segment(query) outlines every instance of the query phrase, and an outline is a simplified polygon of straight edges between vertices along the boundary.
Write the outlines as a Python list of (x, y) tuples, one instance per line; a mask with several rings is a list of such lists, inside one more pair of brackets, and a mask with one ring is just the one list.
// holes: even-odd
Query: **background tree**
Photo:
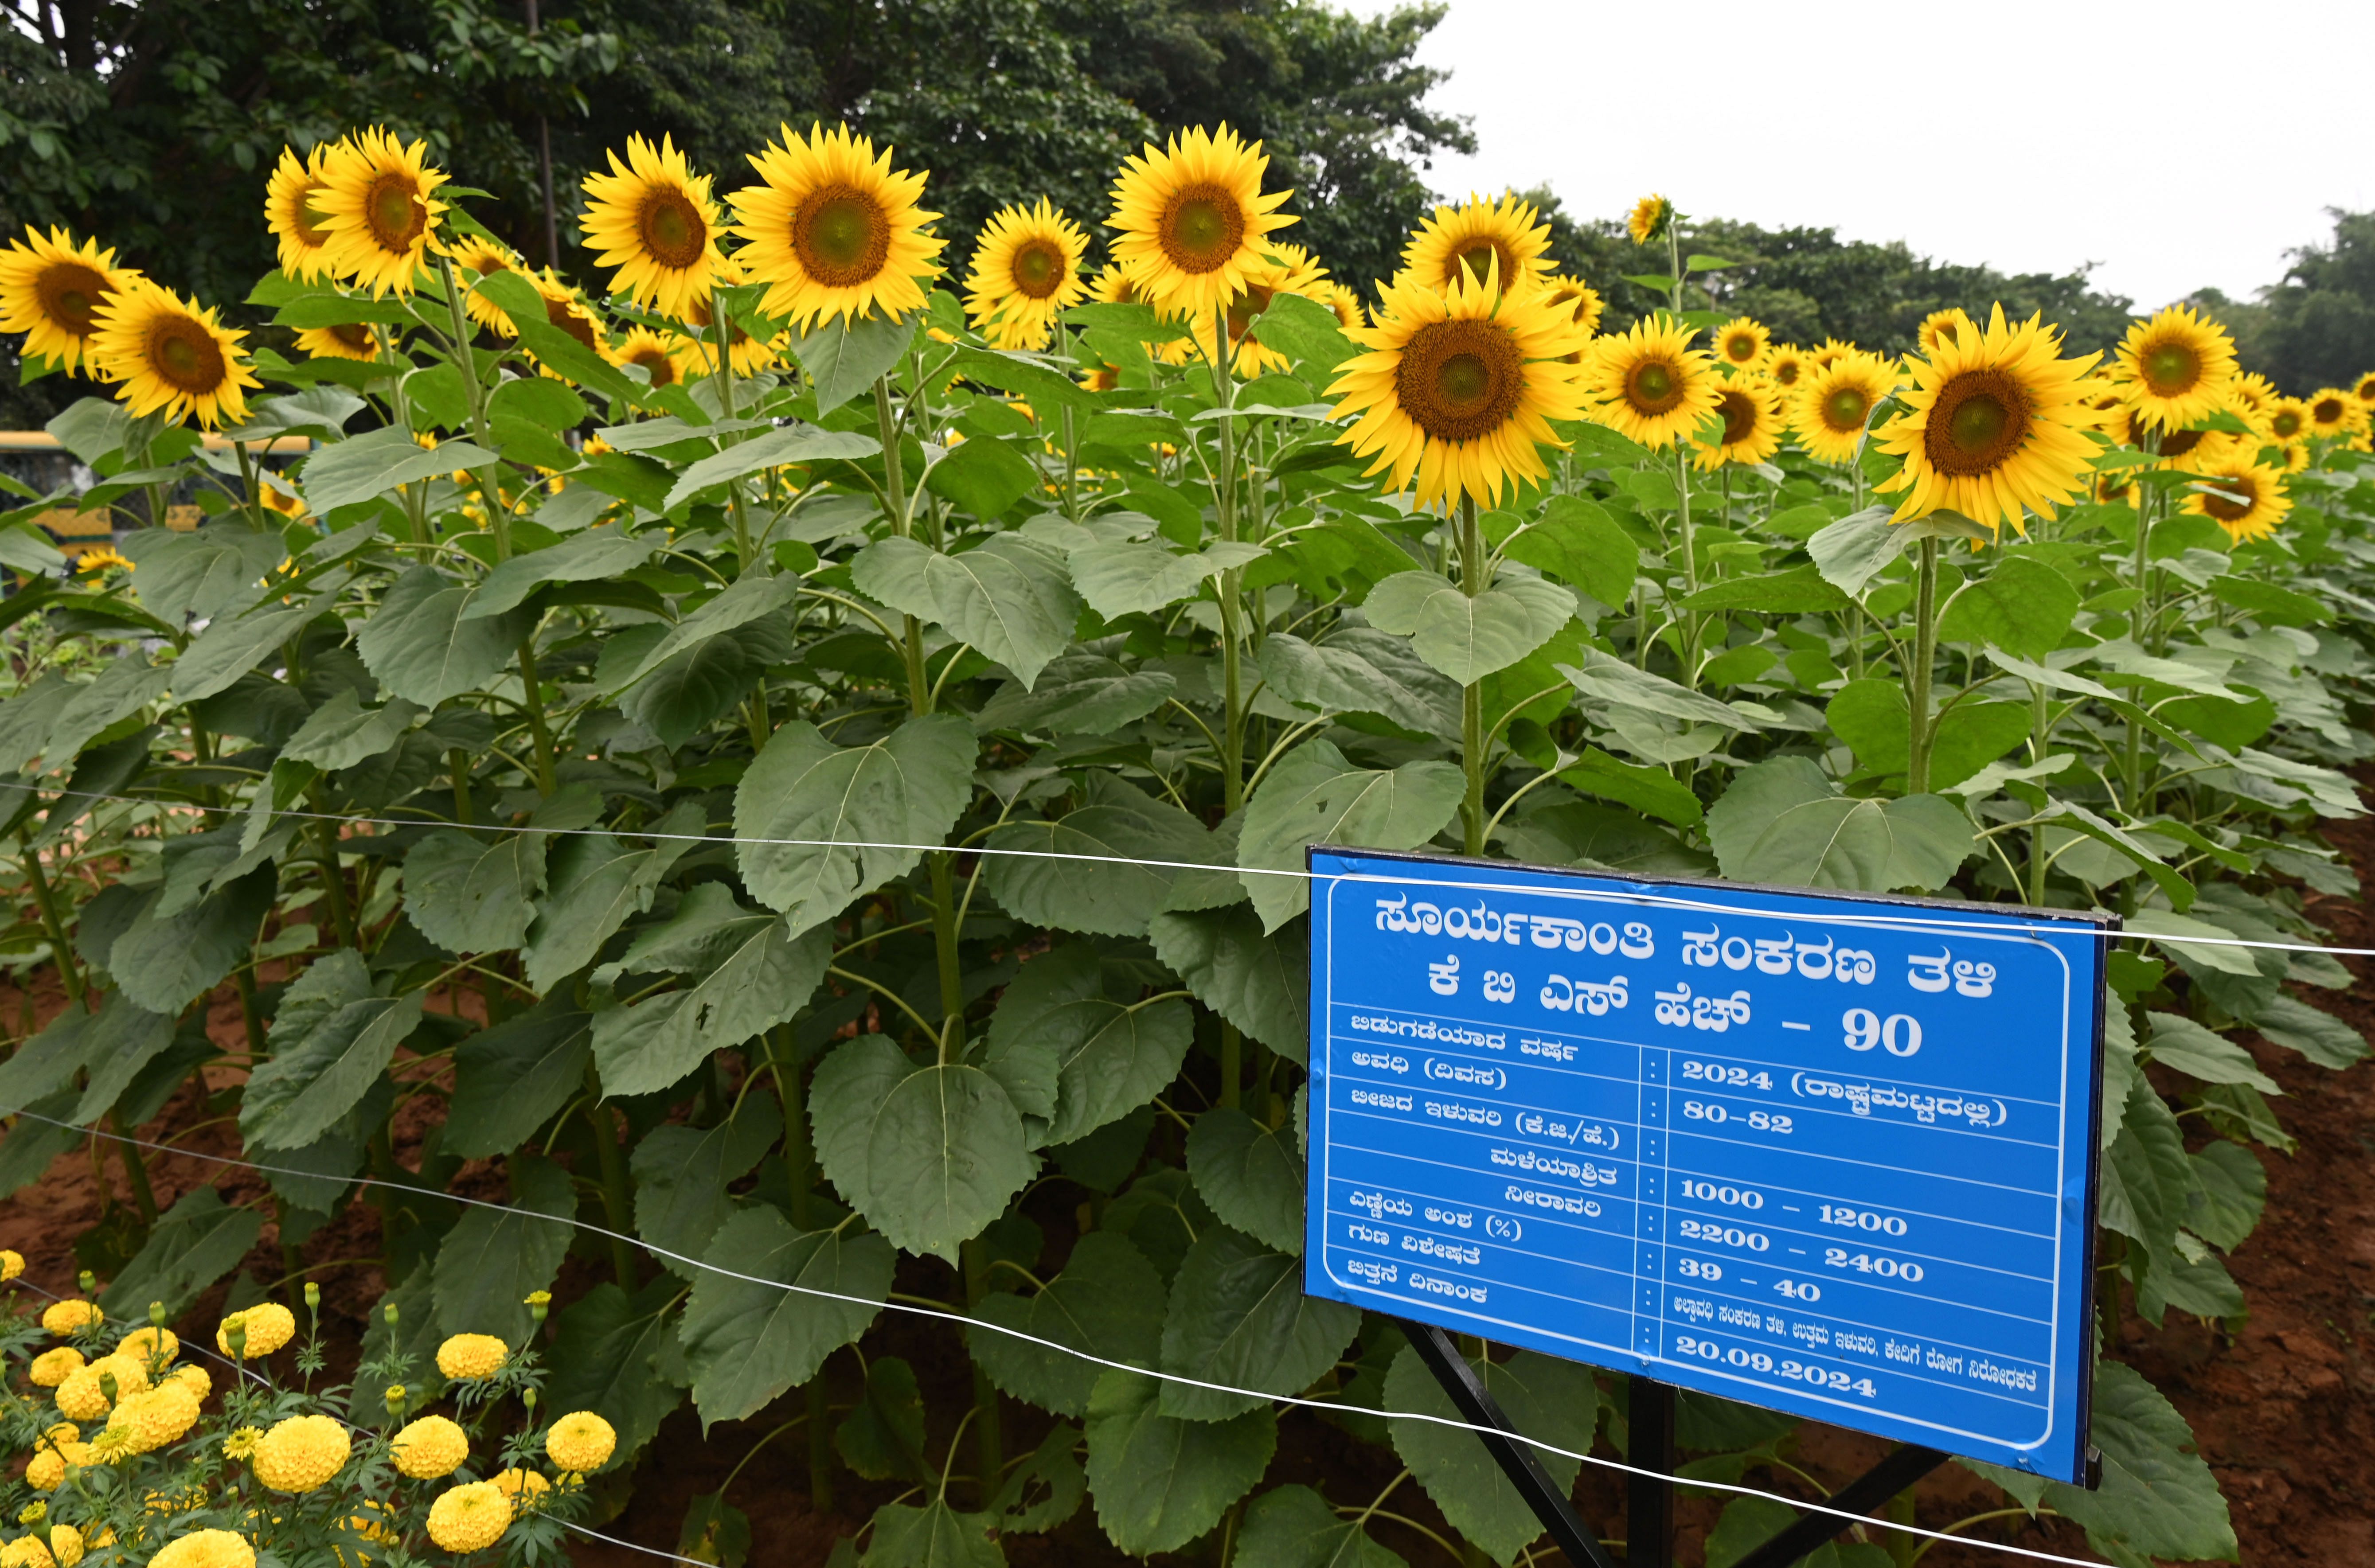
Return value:
[(2283, 280), (2260, 290), (2257, 302), (2235, 301), (2215, 289), (2201, 290), (2192, 301), (2228, 325), (2237, 337), (2239, 359), (2247, 369), (2262, 371), (2286, 393), (2302, 396), (2326, 385), (2347, 385), (2375, 360), (2375, 214), (2329, 209), (2335, 227), (2331, 243), (2297, 248)]

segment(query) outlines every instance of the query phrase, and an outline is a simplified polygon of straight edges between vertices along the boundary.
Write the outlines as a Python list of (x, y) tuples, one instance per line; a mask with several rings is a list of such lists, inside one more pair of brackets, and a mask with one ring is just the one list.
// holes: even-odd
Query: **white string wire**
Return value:
[[(950, 1323), (970, 1329), (996, 1333), (1105, 1368), (1206, 1391), (1327, 1411), (1351, 1410), (1391, 1421), (1412, 1421), (1488, 1436), (1513, 1436), (1539, 1451), (1627, 1475), (1771, 1501), (1856, 1525), (1875, 1526), (1934, 1540), (1967, 1545), (2070, 1568), (2100, 1568), (2097, 1562), (2025, 1548), (1975, 1539), (1711, 1479), (1685, 1478), (1558, 1446), (1541, 1439), (1424, 1412), (1363, 1409), (1335, 1402), (1241, 1387), (1112, 1360), (1022, 1331), (956, 1312), (892, 1300), (881, 1301), (740, 1273), (573, 1217), (558, 1217), (403, 1183), (357, 1175), (354, 1185), (442, 1197), (462, 1205), (570, 1227), (638, 1248), (651, 1256), (726, 1279), (822, 1300)], [(183, 1158), (266, 1173), (318, 1178), (318, 1174), (165, 1145), (94, 1127), (87, 1128), (27, 1110), (17, 1114), (46, 1124)], [(656, 1549), (637, 1547), (642, 1551), (693, 1562)]]
[[(1292, 878), (1313, 882), (1400, 882), (1407, 880), (1371, 873), (1338, 873), (1023, 848), (826, 839), (789, 839), (458, 821), (323, 813), (289, 808), (269, 815), (358, 826), (456, 829), (469, 831), (538, 833), (554, 836), (620, 836), (698, 843), (1004, 856)], [(2022, 923), (2013, 916), (1967, 921), (1939, 916), (1934, 906), (1908, 906), (1904, 914), (1829, 914), (1808, 917), (1851, 925), (1899, 926), (1915, 920), (1924, 927), (2016, 935), (2047, 935), (2112, 941), (2147, 941), (2181, 948), (2215, 947), (2375, 958), (2375, 948), (2339, 947), (2205, 935), (2175, 935), (2132, 929), (2111, 930), (2074, 921)], [(1752, 916), (1764, 913), (1709, 899), (1696, 899), (1637, 888), (1608, 896), (1615, 902), (1692, 912)], [(88, 799), (199, 810), (229, 809), (105, 793), (61, 790), (54, 793)], [(1787, 890), (1820, 900), (1833, 896), (1815, 890)], [(1626, 881), (1624, 872), (1589, 873)], [(1508, 869), (1528, 869), (1518, 862), (1509, 862)]]

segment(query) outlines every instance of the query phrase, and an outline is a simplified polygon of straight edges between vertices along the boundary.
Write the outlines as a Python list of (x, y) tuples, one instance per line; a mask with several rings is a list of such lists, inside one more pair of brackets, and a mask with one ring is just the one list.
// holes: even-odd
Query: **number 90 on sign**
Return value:
[(1892, 1014), (1884, 1019), (1869, 1008), (1858, 1008), (1846, 1010), (1843, 1016), (1844, 1043), (1849, 1050), (1861, 1052), (1880, 1046), (1897, 1057), (1910, 1057), (1919, 1052), (1923, 1039), (1920, 1021), (1908, 1015)]

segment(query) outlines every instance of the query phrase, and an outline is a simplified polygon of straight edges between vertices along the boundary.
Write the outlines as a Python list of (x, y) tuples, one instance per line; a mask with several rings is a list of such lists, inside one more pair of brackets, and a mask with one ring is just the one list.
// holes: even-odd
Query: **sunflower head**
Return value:
[(1149, 143), (1140, 154), (1126, 159), (1113, 190), (1115, 207), (1108, 224), (1118, 233), (1113, 250), (1118, 265), (1131, 274), (1146, 302), (1174, 312), (1208, 317), (1236, 297), (1269, 249), (1267, 236), (1297, 219), (1276, 210), (1292, 193), (1261, 193), (1261, 182), (1269, 162), (1258, 143), (1247, 144), (1224, 124), (1215, 134), (1196, 127), (1160, 148)]
[(267, 227), (277, 239), (280, 272), (293, 279), (312, 282), (333, 271), (329, 249), (330, 234), (317, 203), (327, 188), (326, 165), (335, 148), (330, 144), (317, 144), (302, 158), (286, 146), (267, 184), (266, 209)]
[(1035, 350), (1046, 346), (1061, 313), (1088, 296), (1080, 267), (1089, 242), (1087, 233), (1043, 196), (1034, 208), (1012, 205), (995, 214), (982, 234), (971, 264), (966, 308), (975, 324), (998, 348)]
[(385, 345), (380, 329), (365, 324), (352, 323), (300, 330), (296, 335), (295, 345), (310, 357), (340, 359), (366, 362), (376, 361)]
[(1329, 307), (1335, 315), (1341, 327), (1347, 331), (1365, 327), (1368, 324), (1367, 313), (1358, 295), (1348, 286), (1335, 280), (1324, 280), (1313, 297)]
[(2184, 511), (2216, 521), (2237, 546), (2272, 536), (2293, 503), (2286, 494), (2283, 468), (2260, 464), (2247, 454), (2233, 453), (2197, 466), (2198, 480), (2187, 488)]
[[(1563, 308), (1567, 311), (1571, 324), (1583, 339), (1588, 340), (1597, 334), (1603, 312), (1602, 298), (1582, 279), (1565, 275), (1554, 275), (1543, 279), (1542, 285), (1553, 308)], [(1579, 364), (1586, 348), (1580, 344), (1568, 362)]]
[(99, 373), (93, 356), (100, 309), (138, 275), (114, 266), (114, 251), (101, 251), (94, 239), (77, 246), (64, 229), (53, 229), (46, 237), (29, 226), (25, 239), (0, 250), (0, 331), (25, 334), (24, 356), (48, 360), (69, 371), (87, 365)]
[(1719, 363), (1735, 371), (1756, 371), (1766, 369), (1771, 350), (1771, 336), (1768, 328), (1746, 316), (1739, 316), (1717, 329), (1714, 341), (1715, 353)]
[[(457, 269), (464, 269), (482, 278), (507, 272), (528, 270), (521, 258), (507, 247), (477, 233), (461, 233), (441, 242), (440, 248)], [(516, 336), (508, 315), (490, 300), (468, 286), (471, 279), (458, 278), (465, 289), (464, 306), (470, 320), (504, 336)]]
[(1663, 235), (1671, 224), (1673, 215), (1672, 204), (1661, 195), (1652, 194), (1637, 200), (1627, 218), (1627, 230), (1636, 245), (1644, 245)]
[[(714, 317), (706, 301), (694, 303), (687, 319), (691, 332), (669, 338), (669, 347), (681, 380), (695, 381), (715, 373)], [(734, 374), (744, 377), (754, 376), (774, 365), (789, 345), (789, 333), (780, 333), (765, 340), (747, 332), (742, 324), (728, 319), (727, 327), (730, 361)], [(737, 262), (728, 257), (719, 281), (727, 285), (747, 280)]]
[(1785, 428), (1778, 392), (1760, 377), (1740, 375), (1724, 379), (1719, 387), (1716, 412), (1721, 421), (1719, 429), (1707, 427), (1693, 433), (1694, 463), (1704, 471), (1712, 471), (1727, 464), (1755, 465), (1768, 460), (1778, 449)]
[(2248, 421), (2263, 422), (2271, 407), (2279, 395), (2265, 376), (2258, 372), (2245, 372), (2238, 374), (2230, 385), (2228, 393), (2228, 406)]
[[(605, 332), (592, 307), (579, 291), (549, 268), (525, 275), (536, 289), (544, 307), (547, 324), (556, 327), (601, 358), (611, 360), (613, 354)], [(556, 379), (566, 379), (549, 366), (539, 364), (540, 371)]]
[[(1248, 378), (1290, 369), (1292, 360), (1260, 342), (1258, 320), (1279, 295), (1289, 294), (1317, 299), (1328, 285), (1327, 274), (1304, 247), (1274, 241), (1247, 274), (1247, 282), (1229, 301), (1225, 315), (1230, 342), (1226, 354), (1235, 373)], [(1186, 322), (1198, 349), (1211, 360), (1220, 356), (1213, 339), (1212, 317), (1193, 317)]]
[(1826, 369), (1846, 358), (1862, 353), (1854, 344), (1833, 337), (1826, 337), (1823, 345), (1808, 351), (1808, 361), (1813, 368), (1819, 370)]
[(1548, 476), (1540, 448), (1556, 443), (1548, 420), (1577, 419), (1584, 409), (1577, 367), (1566, 361), (1578, 339), (1566, 312), (1547, 303), (1542, 293), (1507, 294), (1490, 275), (1482, 280), (1460, 277), (1440, 291), (1409, 280), (1382, 287), (1377, 324), (1348, 334), (1365, 350), (1341, 365), (1329, 395), (1342, 397), (1333, 415), (1359, 417), (1339, 440), (1374, 461), (1368, 472), (1389, 471), (1396, 488), (1412, 490), (1422, 506), (1463, 496), (1490, 506), (1511, 486)]
[(656, 389), (673, 384), (680, 379), (680, 372), (673, 356), (672, 345), (658, 334), (644, 326), (635, 325), (614, 342), (609, 355), (618, 365), (639, 365), (647, 372), (650, 385)]
[(919, 208), (926, 176), (892, 169), (891, 149), (876, 154), (872, 141), (840, 124), (829, 131), (815, 124), (804, 137), (782, 126), (780, 139), (750, 159), (761, 181), (733, 195), (737, 233), (748, 242), (737, 254), (753, 280), (768, 285), (761, 311), (806, 329), (826, 317), (854, 321), (872, 316), (904, 317), (922, 309), (945, 242), (926, 230), (938, 215)]
[(244, 390), (259, 387), (239, 346), (245, 334), (220, 326), (214, 311), (185, 302), (171, 291), (143, 278), (112, 296), (100, 308), (93, 347), (101, 375), (117, 383), (117, 396), (140, 417), (160, 412), (176, 421), (193, 415), (207, 429), (246, 419)]
[(656, 149), (641, 135), (630, 135), (624, 162), (615, 150), (609, 153), (609, 173), (588, 173), (582, 182), (589, 201), (583, 225), (590, 246), (598, 247), (597, 265), (612, 268), (611, 291), (628, 293), (636, 303), (681, 320), (691, 302), (708, 298), (723, 258), (716, 244), (722, 220), (711, 195), (711, 176), (694, 174), (667, 135)]
[(1549, 270), (1550, 227), (1539, 221), (1538, 208), (1509, 192), (1490, 202), (1471, 193), (1467, 202), (1457, 207), (1439, 206), (1421, 224), (1403, 251), (1403, 270), (1407, 277), (1427, 288), (1445, 288), (1462, 271), (1478, 282), (1495, 273), (1505, 288), (1518, 291), (1538, 288)]
[(1979, 329), (1960, 307), (1947, 307), (1929, 313), (1920, 324), (1916, 334), (1920, 353), (1932, 355), (1960, 344), (1966, 333), (1975, 333)]
[(2319, 390), (2305, 400), (2310, 433), (2320, 437), (2345, 436), (2358, 429), (2366, 418), (2366, 408), (2350, 391), (2328, 386)]
[(2312, 432), (2308, 405), (2300, 399), (2279, 396), (2270, 402), (2264, 417), (2271, 437), (2281, 442), (2302, 442)]
[(375, 126), (332, 148), (323, 162), (321, 190), (307, 198), (319, 216), (331, 271), (380, 297), (391, 291), (405, 295), (414, 290), (437, 220), (446, 208), (432, 194), (449, 176), (425, 164), (425, 141), (407, 145)]
[(1810, 362), (1805, 351), (1790, 345), (1776, 345), (1768, 355), (1764, 373), (1785, 394), (1792, 393), (1810, 368)]
[(1875, 408), (1896, 388), (1898, 373), (1896, 362), (1841, 345), (1843, 352), (1802, 377), (1793, 396), (1792, 423), (1809, 455), (1824, 463), (1843, 464), (1853, 459)]
[(1696, 431), (1719, 405), (1719, 380), (1711, 355), (1689, 347), (1696, 331), (1661, 315), (1637, 322), (1629, 331), (1594, 339), (1583, 367), (1586, 392), (1593, 402), (1587, 417), (1648, 448), (1661, 449)]
[(1090, 298), (1097, 303), (1144, 303), (1144, 295), (1128, 272), (1118, 265), (1107, 264), (1091, 278), (1088, 286)]
[(2143, 423), (2165, 430), (2193, 423), (2215, 412), (2225, 401), (2237, 371), (2232, 341), (2225, 330), (2185, 306), (2170, 306), (2147, 319), (2134, 323), (2114, 354), (2117, 371)]
[(2060, 356), (2060, 337), (2038, 318), (2009, 327), (1999, 303), (1985, 328), (1958, 334), (1957, 341), (1912, 364), (1913, 386), (1904, 395), (1905, 409), (1875, 436), (1882, 449), (1902, 456), (1903, 467), (1877, 489), (1907, 491), (1895, 514), (1898, 522), (1948, 509), (2000, 530), (2004, 524), (2025, 532), (2024, 512), (2046, 513), (2086, 491), (2097, 445), (2086, 433), (2097, 415), (2088, 403), (2088, 375), (2099, 356), (2067, 360)]

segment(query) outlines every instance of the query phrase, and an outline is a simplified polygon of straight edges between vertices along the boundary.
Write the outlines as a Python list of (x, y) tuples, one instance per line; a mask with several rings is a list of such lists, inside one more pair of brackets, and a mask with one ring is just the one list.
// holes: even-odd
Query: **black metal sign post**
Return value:
[[(1447, 1332), (1428, 1324), (1396, 1321), (1464, 1421), (1480, 1429), (1479, 1439), (1569, 1562), (1590, 1568), (1617, 1568), (1597, 1535), (1581, 1521), (1568, 1495), (1554, 1483)], [(1672, 1568), (1675, 1389), (1637, 1374), (1630, 1380), (1628, 1458), (1636, 1470), (1628, 1483), (1626, 1568)], [(1909, 1445), (1896, 1450), (1864, 1475), (1825, 1500), (1826, 1513), (1807, 1514), (1740, 1559), (1735, 1568), (1788, 1568), (1854, 1524), (1840, 1515), (1865, 1515), (1918, 1482), (1949, 1457), (1937, 1450)]]

